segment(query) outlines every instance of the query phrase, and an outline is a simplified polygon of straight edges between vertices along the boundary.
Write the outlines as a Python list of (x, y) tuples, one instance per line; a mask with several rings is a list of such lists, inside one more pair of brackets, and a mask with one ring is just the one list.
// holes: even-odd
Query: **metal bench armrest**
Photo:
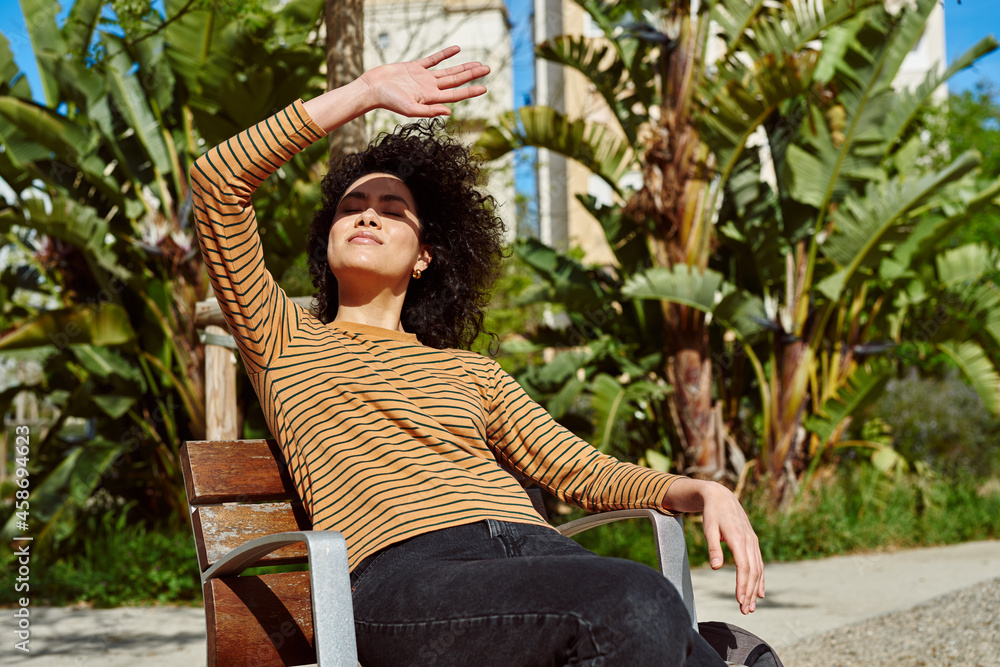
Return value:
[(305, 542), (309, 559), (314, 641), (318, 667), (356, 667), (358, 663), (346, 543), (342, 535), (334, 531), (295, 531), (275, 534), (254, 539), (228, 553), (202, 574), (203, 582), (213, 578), (237, 575), (255, 564), (265, 555), (290, 544)]
[(562, 534), (569, 537), (597, 526), (626, 519), (639, 518), (646, 518), (651, 521), (657, 548), (657, 554), (660, 570), (680, 593), (690, 615), (693, 626), (697, 629), (697, 618), (682, 518), (681, 514), (668, 514), (652, 509), (629, 509), (605, 512), (588, 516), (561, 525), (557, 527)]

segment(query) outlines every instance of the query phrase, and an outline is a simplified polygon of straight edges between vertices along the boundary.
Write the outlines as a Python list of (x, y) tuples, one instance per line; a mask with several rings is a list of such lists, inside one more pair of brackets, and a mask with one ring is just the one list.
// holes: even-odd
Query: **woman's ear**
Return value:
[(430, 264), (433, 258), (433, 248), (428, 244), (422, 245), (418, 254), (417, 262), (415, 263), (414, 268), (421, 271), (426, 271)]

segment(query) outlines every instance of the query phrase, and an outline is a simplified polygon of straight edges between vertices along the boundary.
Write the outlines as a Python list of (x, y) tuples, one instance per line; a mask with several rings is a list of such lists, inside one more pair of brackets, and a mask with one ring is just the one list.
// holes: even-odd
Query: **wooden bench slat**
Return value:
[(314, 644), (308, 571), (255, 576), (231, 577), (209, 580), (204, 587), (208, 627), (208, 663), (223, 667), (281, 667), (287, 665), (315, 664), (316, 660)]
[[(192, 514), (192, 519), (199, 561), (202, 571), (206, 570), (228, 552), (255, 538), (282, 532), (312, 530), (311, 523), (299, 503), (278, 502), (240, 505), (204, 505), (196, 508)], [(261, 559), (260, 565), (272, 565), (307, 562), (307, 551), (304, 543), (297, 543), (277, 550)]]
[(278, 445), (274, 440), (248, 440), (223, 442), (201, 441), (189, 441), (182, 447), (181, 455), (189, 502), (191, 506), (229, 502), (257, 502), (271, 500), (289, 500), (297, 498), (296, 490), (282, 462), (283, 458)]

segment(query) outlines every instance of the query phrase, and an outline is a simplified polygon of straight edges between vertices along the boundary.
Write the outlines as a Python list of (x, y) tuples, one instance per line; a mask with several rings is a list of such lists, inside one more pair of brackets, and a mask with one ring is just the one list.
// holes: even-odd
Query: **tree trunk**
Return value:
[[(347, 84), (361, 76), (364, 71), (363, 62), (364, 34), (363, 30), (364, 8), (363, 0), (325, 0), (324, 13), (326, 38), (327, 89), (332, 90)], [(330, 162), (344, 154), (360, 152), (368, 145), (364, 118), (360, 117), (328, 133)]]
[[(705, 271), (713, 245), (712, 212), (705, 210), (709, 200), (711, 158), (691, 119), (695, 74), (705, 51), (697, 25), (708, 16), (692, 16), (690, 0), (679, 0), (670, 4), (665, 21), (677, 30), (676, 44), (663, 52), (661, 66), (663, 75), (661, 120), (650, 140), (644, 158), (643, 186), (625, 209), (637, 218), (651, 221), (654, 229), (649, 244), (654, 263), (663, 267), (688, 266), (693, 271)], [(708, 342), (708, 328), (703, 313), (678, 303), (662, 303), (666, 334), (664, 348), (668, 361), (667, 374), (674, 391), (668, 399), (683, 447), (686, 470), (700, 477), (719, 479), (725, 472), (726, 461), (724, 433), (719, 432), (712, 399), (713, 373)]]

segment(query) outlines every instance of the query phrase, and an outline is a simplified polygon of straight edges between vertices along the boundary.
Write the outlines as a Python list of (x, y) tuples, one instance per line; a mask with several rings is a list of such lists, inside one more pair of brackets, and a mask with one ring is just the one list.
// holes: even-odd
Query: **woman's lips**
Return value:
[(375, 236), (372, 232), (362, 231), (364, 232), (359, 232), (348, 238), (348, 243), (375, 245), (381, 245), (382, 241)]

